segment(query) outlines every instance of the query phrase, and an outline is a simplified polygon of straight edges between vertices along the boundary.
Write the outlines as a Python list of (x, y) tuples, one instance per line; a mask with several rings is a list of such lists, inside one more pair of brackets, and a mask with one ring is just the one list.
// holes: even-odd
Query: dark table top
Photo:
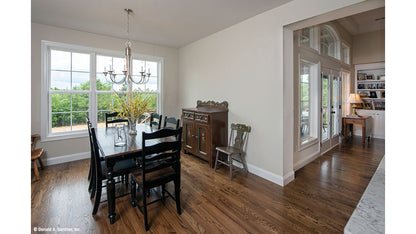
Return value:
[(101, 156), (106, 159), (106, 158), (122, 156), (128, 154), (142, 151), (142, 132), (148, 132), (148, 133), (157, 131), (157, 129), (152, 129), (149, 125), (143, 124), (137, 124), (136, 128), (137, 130), (137, 135), (132, 135), (128, 134), (128, 126), (126, 126), (127, 145), (120, 147), (114, 147), (114, 137), (115, 127), (102, 128), (98, 128), (96, 133), (99, 146), (102, 154)]

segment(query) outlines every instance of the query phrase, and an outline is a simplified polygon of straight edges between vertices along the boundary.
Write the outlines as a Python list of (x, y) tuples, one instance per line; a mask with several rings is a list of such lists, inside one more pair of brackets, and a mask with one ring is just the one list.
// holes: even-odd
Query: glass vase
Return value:
[(133, 118), (129, 118), (128, 120), (129, 124), (129, 134), (131, 135), (135, 135), (137, 134), (136, 125), (137, 120)]

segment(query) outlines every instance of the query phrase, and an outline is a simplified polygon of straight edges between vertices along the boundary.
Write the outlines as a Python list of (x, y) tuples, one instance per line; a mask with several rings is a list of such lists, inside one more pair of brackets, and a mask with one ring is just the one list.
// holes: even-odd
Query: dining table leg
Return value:
[(108, 216), (110, 220), (110, 224), (114, 224), (116, 215), (115, 210), (115, 182), (113, 176), (113, 172), (114, 162), (111, 162), (109, 159), (106, 163), (107, 169), (108, 170), (107, 175), (107, 196), (108, 202)]

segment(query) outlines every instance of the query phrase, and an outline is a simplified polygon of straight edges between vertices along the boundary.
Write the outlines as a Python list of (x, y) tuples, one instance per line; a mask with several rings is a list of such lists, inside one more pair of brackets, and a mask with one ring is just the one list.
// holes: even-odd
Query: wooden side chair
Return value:
[[(181, 167), (180, 162), (181, 140), (182, 129), (181, 127), (177, 129), (164, 129), (151, 133), (142, 132), (142, 143), (143, 149), (139, 157), (142, 167), (131, 176), (131, 201), (133, 207), (138, 206), (139, 210), (144, 214), (145, 231), (149, 230), (147, 210), (147, 206), (157, 201), (163, 200), (167, 197), (171, 197), (176, 203), (177, 213), (181, 215), (180, 196), (180, 175)], [(162, 186), (161, 197), (148, 203), (147, 201), (147, 192), (152, 188)], [(175, 182), (174, 183), (175, 196), (165, 189), (165, 184), (171, 181)], [(139, 186), (143, 200), (142, 206), (136, 196), (136, 184)], [(165, 192), (169, 195), (165, 197)], [(159, 143), (155, 144), (156, 139)]]
[[(93, 179), (94, 180), (93, 185), (91, 197), (95, 197), (92, 215), (94, 215), (97, 213), (101, 199), (103, 184), (104, 179), (105, 181), (107, 171), (106, 170), (105, 161), (101, 160), (100, 153), (94, 127), (89, 126), (88, 131), (89, 131), (90, 143), (92, 146), (93, 162), (95, 166), (93, 170), (94, 174)], [(132, 158), (115, 163), (117, 164), (114, 167), (114, 176), (128, 176), (129, 173), (137, 169), (138, 167), (135, 160)], [(128, 194), (123, 194), (115, 198), (121, 197)], [(119, 181), (115, 183), (122, 182)]]
[(117, 123), (124, 122), (128, 123), (128, 121), (129, 120), (125, 119), (116, 118), (118, 114), (118, 112), (115, 112), (111, 113), (105, 113), (106, 128), (107, 126), (108, 128), (108, 124), (113, 123)]
[(161, 129), (162, 119), (162, 115), (160, 115), (156, 113), (152, 113), (150, 117), (150, 127), (154, 127), (158, 129)]
[[(216, 147), (217, 152), (216, 155), (215, 166), (214, 171), (216, 171), (217, 165), (218, 162), (223, 164), (229, 166), (230, 170), (230, 180), (232, 180), (233, 164), (233, 160), (240, 162), (243, 166), (246, 173), (248, 172), (246, 162), (243, 157), (244, 153), (244, 148), (248, 135), (251, 130), (250, 126), (242, 124), (236, 124), (232, 123), (231, 126), (231, 132), (228, 146), (224, 147)], [(219, 160), (219, 153), (221, 152), (227, 155), (227, 161)]]
[(33, 164), (34, 171), (36, 179), (40, 181), (40, 177), (36, 160), (38, 160), (42, 169), (44, 169), (44, 165), (42, 161), (41, 156), (43, 152), (43, 148), (35, 149), (36, 145), (37, 142), (40, 138), (39, 134), (33, 134), (35, 135), (31, 135), (31, 160)]
[(177, 119), (173, 117), (169, 117), (165, 116), (163, 128), (166, 129), (175, 129), (179, 128), (180, 124), (180, 119)]

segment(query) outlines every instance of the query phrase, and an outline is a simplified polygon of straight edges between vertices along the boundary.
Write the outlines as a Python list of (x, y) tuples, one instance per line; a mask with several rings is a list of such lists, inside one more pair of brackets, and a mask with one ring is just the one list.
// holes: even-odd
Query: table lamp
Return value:
[(358, 107), (357, 104), (359, 103), (363, 103), (362, 99), (361, 99), (359, 94), (355, 93), (350, 93), (349, 95), (348, 102), (352, 104), (353, 111), (352, 115), (355, 115), (360, 116), (357, 113), (356, 108)]

